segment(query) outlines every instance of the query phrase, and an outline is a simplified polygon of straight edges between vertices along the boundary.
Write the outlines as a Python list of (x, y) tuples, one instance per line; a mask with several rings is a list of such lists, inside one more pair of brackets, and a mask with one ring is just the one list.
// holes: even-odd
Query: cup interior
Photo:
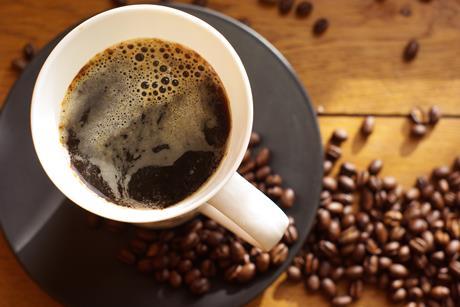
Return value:
[[(166, 220), (182, 215), (193, 210), (216, 194), (235, 172), (243, 156), (248, 143), (252, 127), (252, 96), (248, 78), (241, 61), (230, 43), (216, 30), (205, 22), (193, 16), (175, 9), (156, 5), (132, 5), (104, 12), (85, 21), (66, 35), (50, 54), (41, 70), (35, 85), (31, 109), (31, 126), (34, 145), (39, 159), (46, 173), (57, 187), (71, 200), (87, 210), (104, 217), (125, 222), (144, 223)], [(120, 206), (108, 201), (88, 188), (71, 168), (69, 155), (65, 147), (59, 142), (59, 124), (61, 104), (69, 85), (78, 72), (94, 55), (119, 42), (137, 38), (157, 38), (177, 42), (197, 52), (212, 65), (222, 81), (229, 99), (232, 128), (227, 143), (227, 152), (219, 167), (203, 186), (189, 197), (174, 205), (164, 209), (136, 209)]]

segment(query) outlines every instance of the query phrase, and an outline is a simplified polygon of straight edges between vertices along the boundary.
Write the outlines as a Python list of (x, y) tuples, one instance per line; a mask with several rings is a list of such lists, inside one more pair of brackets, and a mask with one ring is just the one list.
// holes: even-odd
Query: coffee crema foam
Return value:
[(197, 53), (179, 44), (157, 39), (135, 39), (117, 44), (96, 55), (84, 66), (73, 80), (63, 101), (60, 121), (61, 141), (68, 148), (72, 166), (86, 183), (111, 201), (120, 205), (138, 208), (162, 208), (178, 202), (199, 189), (217, 168), (225, 153), (227, 140), (230, 130), (230, 117), (227, 97), (221, 81), (212, 67)]

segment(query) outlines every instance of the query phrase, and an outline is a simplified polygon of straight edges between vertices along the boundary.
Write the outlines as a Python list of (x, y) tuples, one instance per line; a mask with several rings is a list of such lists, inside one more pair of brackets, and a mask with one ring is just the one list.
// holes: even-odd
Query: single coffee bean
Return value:
[(405, 300), (407, 296), (407, 292), (406, 289), (402, 288), (400, 288), (396, 290), (391, 297), (391, 299), (395, 302), (401, 302)]
[(286, 272), (287, 272), (287, 276), (288, 280), (293, 281), (300, 281), (302, 278), (302, 273), (300, 269), (297, 267), (292, 265), (290, 266), (289, 266)]
[(264, 166), (260, 168), (255, 172), (256, 179), (261, 180), (263, 180), (267, 178), (267, 176), (271, 174), (271, 168), (268, 166)]
[(427, 222), (424, 219), (418, 218), (414, 219), (412, 219), (409, 223), (409, 228), (412, 233), (417, 235), (427, 230), (428, 226)]
[(349, 193), (353, 192), (356, 188), (356, 187), (355, 183), (353, 179), (347, 176), (342, 176), (344, 175), (340, 176), (339, 175), (338, 185), (339, 189), (344, 192)]
[(339, 243), (344, 245), (346, 244), (355, 243), (359, 239), (360, 233), (358, 229), (355, 227), (353, 226), (346, 229), (340, 234)]
[(325, 33), (329, 26), (329, 21), (325, 18), (321, 18), (317, 20), (316, 20), (313, 26), (313, 33), (315, 36), (319, 36)]
[(383, 256), (379, 258), (379, 267), (382, 271), (383, 270), (389, 269), (392, 264), (392, 262), (391, 258)]
[(388, 241), (389, 237), (389, 234), (384, 224), (380, 222), (377, 222), (375, 225), (375, 232), (377, 240), (380, 244), (384, 244)]
[(401, 246), (398, 252), (398, 258), (400, 262), (405, 262), (409, 260), (411, 256), (411, 254), (409, 246), (405, 245), (404, 245), (402, 246)]
[(424, 111), (419, 107), (413, 107), (410, 111), (409, 116), (410, 120), (415, 124), (422, 124), (426, 121), (424, 120), (425, 116)]
[(337, 247), (333, 243), (329, 241), (321, 240), (319, 243), (319, 248), (322, 253), (327, 257), (330, 258), (334, 258), (338, 256), (338, 252)]
[(302, 18), (306, 17), (310, 15), (313, 9), (313, 5), (308, 1), (301, 1), (297, 6), (296, 11), (296, 15), (301, 18)]
[(409, 62), (413, 60), (414, 60), (418, 53), (419, 49), (419, 44), (417, 40), (413, 39), (411, 39), (407, 44), (404, 49), (403, 56), (404, 61)]
[(267, 165), (270, 159), (271, 154), (269, 149), (265, 147), (266, 148), (262, 148), (258, 153), (255, 159), (256, 163), (257, 166), (260, 167)]
[(460, 278), (460, 261), (451, 261), (449, 265), (449, 268), (453, 275), (457, 277), (458, 278)]
[(186, 273), (192, 269), (193, 265), (192, 261), (188, 259), (182, 259), (179, 263), (177, 267), (178, 272), (183, 274)]
[(376, 175), (380, 172), (383, 167), (383, 163), (382, 160), (376, 159), (372, 161), (368, 167), (368, 170), (371, 175)]
[(295, 243), (298, 239), (298, 235), (297, 228), (294, 226), (296, 225), (289, 225), (284, 234), (283, 238), (283, 242), (287, 244), (287, 245), (291, 245)]
[(290, 188), (285, 188), (287, 189), (284, 189), (280, 199), (282, 207), (285, 208), (290, 208), (294, 205), (295, 199), (295, 194), (294, 190)]
[(237, 241), (233, 241), (230, 245), (230, 251), (232, 259), (237, 263), (243, 263), (244, 259), (245, 254), (246, 256), (246, 251), (244, 247), (241, 243)]
[[(249, 143), (249, 147), (253, 147), (259, 144), (261, 140), (261, 139), (260, 135), (256, 132), (252, 132), (251, 134)], [(265, 1), (269, 1), (271, 0), (267, 0)]]
[(362, 210), (369, 211), (373, 208), (374, 200), (374, 194), (367, 188), (362, 191), (360, 201), (360, 206)]
[(379, 191), (381, 188), (382, 183), (380, 178), (376, 176), (373, 175), (369, 177), (369, 181), (368, 181), (367, 185), (370, 190), (375, 193)]
[(446, 178), (448, 176), (450, 172), (450, 168), (447, 166), (442, 166), (434, 169), (432, 173), (433, 178), (438, 179)]
[(332, 271), (332, 266), (330, 262), (326, 260), (324, 260), (319, 263), (318, 274), (320, 278), (324, 278), (329, 277), (329, 276)]
[(179, 288), (182, 284), (182, 276), (176, 271), (171, 271), (169, 274), (169, 284), (174, 288)]
[(395, 227), (400, 225), (401, 222), (403, 217), (402, 213), (399, 211), (393, 210), (389, 210), (391, 211), (387, 211), (384, 216), (384, 222), (386, 225)]
[(325, 152), (326, 158), (331, 161), (334, 162), (338, 160), (341, 156), (342, 155), (342, 151), (341, 148), (335, 145), (331, 144), (329, 144), (326, 149)]
[(330, 190), (328, 191), (334, 192), (337, 188), (338, 185), (336, 179), (332, 177), (326, 176), (327, 177), (323, 177), (322, 183), (323, 185), (323, 189)]
[(458, 253), (460, 253), (460, 241), (458, 240), (451, 240), (447, 245), (445, 249), (445, 252), (448, 257), (451, 257)]
[(355, 225), (356, 219), (354, 214), (350, 213), (343, 216), (342, 220), (342, 224), (343, 228), (347, 228)]
[(155, 281), (159, 283), (165, 283), (163, 282), (169, 281), (170, 272), (168, 269), (164, 268), (159, 270), (154, 273)]
[(345, 162), (341, 165), (339, 174), (342, 175), (352, 177), (356, 175), (357, 174), (357, 170), (355, 165), (349, 162)]
[(182, 239), (181, 248), (183, 251), (187, 251), (195, 247), (200, 241), (200, 239), (197, 233), (195, 232), (190, 232)]
[(432, 106), (429, 110), (428, 115), (429, 123), (432, 125), (436, 125), (439, 121), (441, 117), (441, 111), (439, 107), (437, 106)]
[(26, 59), (30, 61), (35, 56), (36, 52), (35, 48), (33, 44), (29, 42), (25, 46), (24, 44), (23, 50), (23, 54)]
[(208, 279), (206, 278), (198, 278), (191, 282), (190, 287), (191, 292), (196, 295), (202, 295), (210, 291), (210, 284)]
[(251, 183), (255, 181), (256, 177), (255, 179), (255, 173), (253, 172), (249, 172), (243, 175), (245, 176), (243, 176), (247, 181), (251, 182)]
[(307, 277), (307, 281), (306, 284), (307, 288), (311, 291), (317, 291), (320, 287), (320, 280), (318, 276), (316, 275), (311, 275)]
[(270, 263), (270, 257), (269, 253), (261, 253), (256, 256), (256, 262), (255, 260), (257, 271), (261, 273), (262, 273), (268, 270)]
[(267, 191), (267, 195), (272, 198), (276, 199), (280, 198), (283, 194), (283, 190), (282, 188), (278, 186), (273, 186), (275, 187), (268, 188)]
[(203, 260), (200, 266), (200, 269), (203, 276), (208, 277), (212, 277), (216, 275), (216, 267), (213, 261), (209, 259), (204, 259), (206, 260)]
[(242, 265), (236, 264), (231, 266), (226, 269), (224, 275), (224, 279), (229, 282), (234, 282), (236, 281), (238, 276), (242, 269)]
[(352, 282), (351, 281), (348, 292), (351, 297), (356, 300), (361, 298), (363, 290), (363, 281), (361, 280), (357, 280)]
[(127, 249), (121, 249), (117, 256), (117, 259), (123, 263), (130, 265), (133, 265), (136, 261), (136, 255)]
[(256, 165), (255, 161), (251, 160), (249, 160), (249, 161), (240, 165), (238, 169), (238, 172), (243, 175), (247, 173), (251, 172), (255, 169)]
[(292, 8), (294, 4), (294, 0), (279, 0), (278, 7), (278, 11), (279, 9), (280, 14), (284, 15), (288, 13), (289, 13)]
[(143, 255), (146, 253), (147, 247), (147, 243), (139, 239), (132, 239), (130, 242), (130, 249), (134, 254), (139, 255)]
[(388, 177), (384, 177), (382, 181), (382, 186), (385, 190), (390, 191), (396, 188), (397, 184), (396, 178), (391, 176), (386, 176)]
[(418, 138), (422, 137), (427, 134), (427, 129), (425, 125), (419, 124), (415, 124), (417, 125), (413, 125), (411, 129), (411, 136)]
[(329, 160), (324, 160), (323, 164), (323, 168), (324, 174), (325, 175), (327, 176), (331, 171), (333, 167), (333, 163)]
[(436, 286), (432, 288), (430, 294), (432, 298), (439, 300), (447, 298), (450, 294), (450, 289), (444, 286)]
[(408, 276), (409, 272), (407, 268), (403, 265), (395, 263), (390, 266), (389, 271), (391, 275), (392, 276), (396, 278), (403, 278), (407, 276)]
[(363, 121), (360, 130), (361, 134), (365, 137), (368, 137), (373, 132), (375, 124), (375, 120), (373, 116), (366, 116)]
[(320, 208), (317, 213), (317, 220), (319, 224), (322, 229), (328, 229), (331, 223), (331, 215), (329, 211), (322, 208)]
[(269, 252), (271, 261), (273, 265), (278, 266), (282, 264), (287, 258), (288, 254), (289, 251), (287, 246), (283, 243), (279, 243)]
[(251, 160), (251, 157), (252, 153), (250, 149), (248, 148), (245, 153), (242, 161), (242, 164), (247, 162)]
[(343, 267), (339, 266), (340, 267), (335, 267), (332, 271), (330, 275), (331, 279), (335, 281), (339, 281), (343, 276), (345, 271)]
[(412, 239), (409, 241), (409, 245), (412, 250), (416, 253), (420, 254), (424, 254), (425, 253), (427, 249), (427, 245), (425, 240), (419, 237)]
[(237, 281), (241, 283), (245, 283), (253, 279), (255, 275), (256, 271), (256, 267), (254, 263), (253, 263), (250, 262), (243, 265), (242, 264), (241, 270), (238, 274), (237, 277)]
[(332, 301), (331, 302), (333, 306), (346, 306), (351, 304), (352, 302), (352, 297), (348, 295), (342, 295), (334, 297)]
[(194, 268), (186, 273), (184, 279), (185, 283), (189, 285), (201, 277), (201, 273), (198, 269)]
[(280, 186), (282, 183), (282, 178), (281, 176), (277, 174), (272, 174), (274, 175), (269, 175), (265, 180), (266, 185), (270, 187), (273, 186)]
[(348, 133), (343, 129), (335, 129), (331, 137), (331, 142), (337, 145), (339, 145), (341, 144), (348, 139)]
[(321, 282), (321, 283), (320, 287), (327, 297), (332, 298), (337, 294), (337, 288), (333, 280), (329, 278), (324, 278)]
[(351, 266), (345, 269), (345, 277), (346, 275), (349, 279), (354, 280), (358, 279), (362, 277), (364, 271), (362, 266), (356, 265), (352, 266)]

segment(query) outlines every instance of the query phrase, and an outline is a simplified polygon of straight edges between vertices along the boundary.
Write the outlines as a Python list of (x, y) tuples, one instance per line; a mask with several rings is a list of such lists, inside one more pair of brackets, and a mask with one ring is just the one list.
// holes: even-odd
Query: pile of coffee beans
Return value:
[[(163, 283), (175, 288), (186, 286), (193, 294), (200, 295), (210, 292), (212, 280), (219, 278), (231, 283), (238, 283), (243, 284), (251, 281), (257, 274), (261, 274), (273, 267), (277, 267), (284, 263), (288, 257), (289, 249), (298, 239), (298, 235), (294, 220), (291, 216), (290, 223), (281, 242), (268, 252), (264, 252), (258, 248), (251, 246), (212, 220), (200, 216), (174, 229), (162, 230), (152, 230), (141, 228), (135, 228), (133, 237), (127, 246), (120, 251), (117, 257), (122, 263), (135, 266), (140, 273), (150, 275), (158, 283)], [(282, 186), (283, 181), (281, 176), (273, 172), (269, 164), (272, 153), (268, 148), (259, 146), (261, 139), (260, 134), (252, 133), (249, 146), (238, 171), (255, 186), (275, 201), (283, 208), (289, 208), (293, 206), (295, 201), (295, 194), (293, 190)], [(88, 214), (88, 224), (93, 227), (97, 227), (102, 224), (108, 230), (112, 232), (120, 232), (132, 226), (111, 220), (104, 220), (92, 214)]]
[(411, 128), (411, 136), (416, 138), (420, 138), (426, 135), (428, 131), (428, 129), (434, 127), (438, 123), (441, 118), (441, 109), (437, 106), (431, 106), (426, 114), (424, 110), (419, 107), (414, 107), (410, 112), (409, 117), (412, 125)]
[[(445, 166), (434, 169), (431, 175), (417, 178), (415, 186), (405, 191), (393, 176), (378, 176), (383, 167), (383, 162), (377, 159), (370, 162), (367, 170), (358, 170), (356, 166), (349, 162), (337, 163), (341, 155), (340, 145), (348, 139), (346, 131), (339, 129), (334, 132), (326, 149), (326, 157), (324, 164), (323, 188), (320, 199), (321, 203), (317, 213), (317, 219), (301, 251), (295, 258), (287, 271), (288, 278), (293, 281), (304, 281), (308, 290), (314, 292), (319, 291), (335, 306), (346, 306), (359, 299), (362, 294), (364, 285), (373, 284), (386, 291), (391, 301), (397, 303), (406, 303), (408, 307), (436, 306), (457, 306), (460, 299), (460, 156), (456, 159), (451, 167)], [(333, 177), (332, 172), (335, 164), (338, 169), (337, 174)], [(340, 292), (344, 284), (346, 289)]]
[(30, 61), (32, 60), (36, 53), (36, 49), (33, 44), (29, 42), (24, 45), (22, 49), (22, 56), (12, 60), (11, 65), (11, 67), (15, 70), (19, 72), (21, 72), (25, 69), (29, 62)]

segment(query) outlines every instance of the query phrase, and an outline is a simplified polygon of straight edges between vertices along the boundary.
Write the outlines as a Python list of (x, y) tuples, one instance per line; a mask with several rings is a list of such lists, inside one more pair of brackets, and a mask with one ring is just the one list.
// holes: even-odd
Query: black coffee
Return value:
[(120, 205), (139, 208), (161, 208), (169, 206), (185, 198), (200, 188), (217, 168), (225, 153), (227, 140), (231, 128), (228, 101), (223, 85), (213, 68), (197, 53), (179, 44), (157, 39), (137, 39), (120, 43), (96, 55), (84, 66), (73, 80), (63, 101), (60, 126), (62, 140), (69, 152), (72, 166), (87, 185), (99, 192), (109, 200)]

